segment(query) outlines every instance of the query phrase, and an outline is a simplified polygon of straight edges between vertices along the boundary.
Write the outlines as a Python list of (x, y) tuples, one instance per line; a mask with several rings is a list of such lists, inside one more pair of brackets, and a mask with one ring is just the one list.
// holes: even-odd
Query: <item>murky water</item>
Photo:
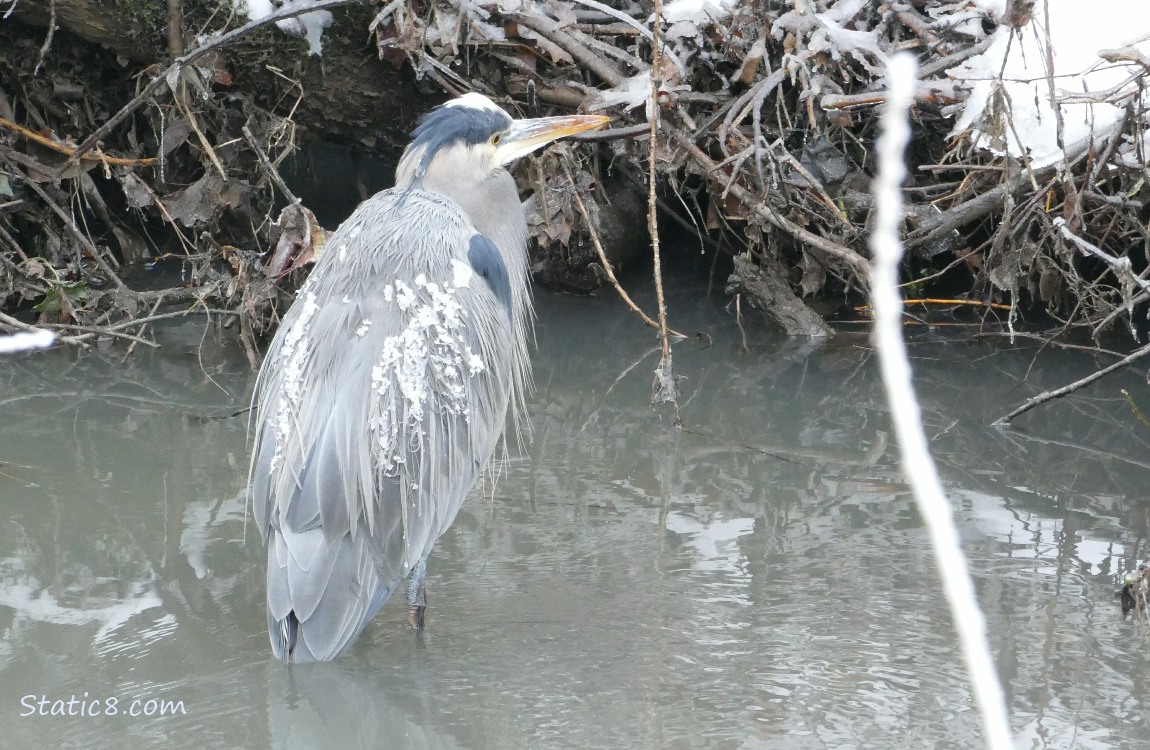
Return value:
[[(334, 664), (288, 669), (270, 659), (263, 609), (263, 550), (244, 514), (245, 416), (228, 417), (244, 406), (253, 380), (241, 355), (194, 322), (169, 329), (159, 353), (53, 351), (0, 362), (0, 727), (2, 747), (583, 748), (976, 748), (980, 732), (922, 524), (897, 469), (874, 357), (864, 335), (843, 335), (822, 350), (751, 334), (748, 351), (719, 303), (679, 301), (671, 307), (678, 328), (709, 333), (710, 347), (690, 340), (675, 346), (686, 430), (673, 429), (669, 412), (648, 407), (657, 342), (615, 300), (575, 300), (542, 294), (531, 438), (494, 488), (472, 498), (431, 559), (429, 628), (421, 637), (405, 627), (401, 600), (390, 603), (349, 656)], [(1082, 375), (1093, 365), (1078, 354), (1025, 349), (918, 335), (912, 348), (928, 431), (959, 521), (1022, 748), (1147, 747), (1148, 628), (1123, 618), (1113, 594), (1121, 574), (1146, 554), (1150, 429), (1134, 417), (1119, 387), (1147, 408), (1150, 390), (1138, 373), (1119, 376), (1021, 419), (1015, 432), (987, 425), (1029, 395)]]

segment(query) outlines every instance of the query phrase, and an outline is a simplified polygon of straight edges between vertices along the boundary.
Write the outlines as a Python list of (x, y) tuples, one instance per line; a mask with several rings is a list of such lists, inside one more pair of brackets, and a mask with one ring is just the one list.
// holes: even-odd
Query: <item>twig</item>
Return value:
[(128, 103), (84, 140), (75, 150), (68, 163), (73, 163), (89, 151), (120, 123), (150, 99), (151, 95), (163, 86), (170, 76), (175, 75), (185, 67), (212, 51), (225, 46), (260, 28), (313, 11), (326, 10), (352, 4), (362, 3), (367, 0), (317, 0), (317, 2), (290, 5), (269, 15), (226, 33), (200, 46), (180, 57), (159, 73)]
[[(1003, 310), (1011, 310), (1011, 305), (999, 303), (994, 303), (978, 300), (958, 299), (920, 298), (918, 299), (907, 299), (903, 300), (903, 305), (919, 304), (924, 305), (965, 306), (972, 306)], [(854, 307), (855, 312), (868, 312), (871, 310), (870, 306), (864, 305)], [(911, 285), (911, 283), (898, 285), (900, 288)]]
[[(0, 313), (0, 323), (25, 333), (37, 333), (44, 330), (23, 322), (4, 313)], [(54, 340), (64, 343), (68, 343), (79, 344), (86, 347), (82, 342), (82, 337), (72, 337), (58, 336)]]
[(1020, 430), (1010, 432), (1010, 437), (1043, 445), (1050, 445), (1070, 448), (1085, 455), (1092, 456), (1102, 460), (1113, 460), (1144, 469), (1150, 469), (1150, 462), (1136, 458), (1101, 449), (1097, 446), (1085, 442), (1052, 438), (1028, 433)]
[(998, 38), (994, 35), (989, 35), (984, 39), (971, 46), (960, 50), (950, 55), (939, 58), (923, 66), (919, 77), (924, 80), (931, 77), (989, 49), (992, 43)]
[[(121, 364), (125, 363), (134, 351), (135, 346), (137, 342), (135, 340), (128, 348), (121, 360)], [(157, 298), (148, 315), (154, 315), (163, 302), (163, 297)], [(138, 334), (142, 339), (148, 324), (146, 323), (141, 325)]]
[(1031, 339), (1042, 343), (1042, 348), (1049, 347), (1073, 351), (1079, 351), (1089, 354), (1097, 355), (1101, 354), (1113, 357), (1123, 357), (1121, 353), (1095, 346), (1086, 346), (1060, 341), (1050, 337), (1034, 333), (1018, 331), (1011, 332), (997, 331), (981, 331), (973, 334), (972, 338), (1007, 338), (1014, 339), (1018, 338)]
[(60, 207), (35, 181), (30, 179), (24, 174), (17, 172), (27, 186), (32, 188), (44, 202), (64, 223), (81, 244), (93, 257), (104, 272), (119, 289), (128, 289), (93, 243), (82, 233), (71, 216)]
[(167, 0), (167, 37), (169, 58), (174, 61), (184, 53), (182, 0)]
[(33, 78), (37, 77), (52, 43), (57, 23), (56, 8), (56, 0), (50, 0), (49, 9), (50, 14), (47, 32), (43, 43), (39, 51), (39, 58), (37, 64), (34, 69)]
[(292, 204), (300, 204), (300, 200), (296, 197), (283, 180), (278, 171), (273, 166), (254, 136), (246, 123), (241, 129), (245, 140), (260, 162), (266, 175)]
[[(852, 249), (816, 234), (778, 214), (766, 204), (736, 182), (732, 182), (729, 187), (729, 192), (765, 220), (788, 233), (796, 239), (824, 252), (845, 262), (863, 278), (868, 274), (869, 262)], [(692, 158), (706, 174), (712, 172), (718, 167), (714, 161), (694, 143), (691, 137), (664, 122), (664, 130), (676, 144), (685, 149)]]
[[(1056, 181), (1049, 177), (1057, 172), (1059, 165), (1053, 165), (1031, 172), (1029, 168), (1024, 172), (984, 193), (980, 194), (974, 198), (940, 213), (932, 219), (924, 221), (907, 237), (907, 246), (912, 247), (933, 245), (943, 236), (1002, 207), (1008, 196), (1031, 184), (1035, 195), (1040, 195)], [(1070, 170), (1091, 151), (1084, 145), (1080, 152), (1072, 158), (1068, 158), (1064, 168)], [(1037, 181), (1045, 181), (1045, 186), (1038, 186)]]
[(69, 343), (78, 343), (102, 336), (118, 337), (132, 341), (132, 347), (137, 343), (142, 343), (155, 349), (160, 346), (156, 343), (142, 338), (138, 336), (95, 326), (89, 326), (70, 324), (47, 323), (43, 326), (56, 330), (78, 331), (80, 335), (60, 339)]
[(1126, 276), (1144, 291), (1150, 293), (1150, 282), (1135, 273), (1128, 257), (1117, 258), (1107, 253), (1100, 248), (1073, 234), (1062, 217), (1058, 217), (1052, 220), (1052, 226), (1059, 231), (1061, 235), (1085, 253), (1099, 258), (1105, 262), (1120, 276)]
[[(885, 94), (881, 92), (860, 92), (851, 94), (827, 94), (819, 98), (819, 105), (825, 110), (848, 110), (857, 108), (878, 106), (885, 103)], [(915, 96), (916, 101), (927, 103), (941, 102), (945, 103), (955, 101), (953, 97), (945, 96), (936, 91), (923, 90)]]
[(23, 262), (27, 262), (29, 259), (28, 257), (13, 237), (7, 231), (3, 225), (0, 225), (0, 240), (3, 240), (11, 249)]
[[(608, 278), (623, 301), (646, 325), (656, 329), (660, 327), (658, 323), (647, 315), (633, 300), (618, 281), (614, 273), (612, 265), (606, 255), (596, 228), (583, 201), (573, 178), (564, 164), (563, 169), (572, 187), (572, 194), (576, 205), (589, 229), (592, 242)], [(673, 335), (683, 338), (689, 338), (683, 334), (672, 330)]]
[[(664, 55), (670, 58), (684, 77), (688, 74), (685, 67), (672, 50), (662, 45), (658, 30), (649, 30), (636, 20), (622, 12), (596, 0), (572, 0), (575, 2), (611, 16), (633, 28), (641, 35), (652, 41), (652, 47), (664, 47), (658, 51), (660, 56)], [(661, 23), (660, 2), (656, 0), (655, 11), (655, 19)], [(652, 67), (655, 67), (654, 61)]]
[(658, 132), (661, 109), (659, 99), (661, 84), (661, 51), (662, 0), (655, 0), (652, 22), (653, 37), (650, 99), (647, 112), (650, 134), (648, 149), (648, 228), (653, 254), (653, 269), (658, 310), (659, 329), (662, 346), (662, 357), (655, 374), (656, 391), (653, 400), (657, 403), (673, 403), (676, 412), (675, 423), (681, 425), (678, 400), (679, 392), (674, 372), (668, 330), (665, 298), (663, 284), (658, 226), (657, 171)]
[(510, 16), (511, 20), (531, 30), (560, 47), (569, 54), (578, 62), (611, 86), (618, 86), (623, 80), (623, 76), (606, 60), (593, 52), (561, 28), (559, 23), (545, 16), (536, 13), (530, 14), (517, 13)]
[(182, 79), (179, 83), (181, 94), (175, 96), (178, 105), (185, 115), (191, 128), (195, 133), (199, 142), (224, 183), (228, 183), (229, 179), (227, 173), (214, 149), (199, 126), (195, 114), (185, 104), (182, 94), (184, 84)]
[(1120, 369), (1145, 356), (1150, 353), (1150, 345), (1147, 345), (1125, 357), (1125, 358), (1087, 376), (1055, 390), (1046, 391), (1033, 397), (1009, 413), (994, 422), (993, 426), (1007, 426), (1016, 417), (1035, 407), (1073, 392), (1095, 381), (1116, 370)]
[(568, 140), (589, 142), (617, 140), (627, 138), (631, 138), (649, 133), (649, 127), (647, 123), (609, 129), (587, 133), (583, 133), (570, 136)]
[(921, 411), (914, 394), (911, 373), (901, 329), (902, 305), (898, 290), (898, 271), (903, 251), (899, 238), (902, 201), (899, 187), (906, 174), (902, 155), (911, 135), (908, 120), (915, 82), (915, 59), (905, 53), (894, 56), (888, 64), (889, 98), (883, 118), (883, 132), (877, 144), (879, 169), (873, 188), (877, 198), (877, 213), (870, 245), (874, 258), (871, 277), (871, 292), (875, 314), (875, 337), (887, 396), (901, 451), (903, 473), (913, 489), (919, 510), (928, 528), (953, 621), (957, 629), (974, 695), (982, 716), (986, 745), (994, 750), (1010, 750), (1013, 745), (1002, 689), (997, 677), (987, 641), (985, 620), (974, 592), (966, 560), (961, 549), (950, 506), (946, 498), (922, 428)]
[[(0, 126), (49, 149), (68, 156), (73, 156), (77, 150), (1, 117), (0, 118)], [(112, 166), (147, 166), (155, 163), (158, 159), (152, 158), (126, 158), (106, 156), (101, 154), (100, 156), (84, 157), (83, 161), (107, 163)]]
[(242, 315), (241, 311), (209, 308), (198, 308), (194, 307), (187, 310), (177, 311), (149, 316), (124, 322), (110, 326), (101, 330), (110, 331), (117, 331), (121, 329), (162, 320), (201, 314), (206, 315), (217, 315), (237, 317)]
[[(907, 245), (912, 248), (919, 245), (932, 246), (943, 236), (1000, 208), (1007, 197), (1026, 186), (1030, 179), (1025, 175), (1020, 175), (941, 213), (931, 219), (921, 222), (907, 238)], [(1052, 173), (1053, 169), (1049, 168), (1042, 173)]]

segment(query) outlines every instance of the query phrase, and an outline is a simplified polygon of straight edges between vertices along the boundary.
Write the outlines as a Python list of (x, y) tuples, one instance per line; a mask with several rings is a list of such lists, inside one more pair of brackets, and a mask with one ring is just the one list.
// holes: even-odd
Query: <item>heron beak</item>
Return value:
[(534, 151), (555, 140), (605, 125), (609, 121), (610, 117), (595, 115), (575, 115), (533, 119), (515, 120), (496, 149), (496, 157), (499, 165), (505, 165)]

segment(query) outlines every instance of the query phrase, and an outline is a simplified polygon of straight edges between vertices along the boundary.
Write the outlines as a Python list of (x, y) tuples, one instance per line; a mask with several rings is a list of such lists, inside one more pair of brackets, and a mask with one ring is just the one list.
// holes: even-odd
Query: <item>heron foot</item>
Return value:
[(410, 627), (417, 630), (422, 630), (424, 626), (426, 605), (409, 605), (407, 608), (407, 620)]
[(426, 578), (426, 561), (420, 561), (412, 570), (410, 576), (406, 593), (407, 607), (407, 622), (413, 629), (420, 630), (424, 627), (425, 615), (427, 604), (427, 598), (425, 582)]

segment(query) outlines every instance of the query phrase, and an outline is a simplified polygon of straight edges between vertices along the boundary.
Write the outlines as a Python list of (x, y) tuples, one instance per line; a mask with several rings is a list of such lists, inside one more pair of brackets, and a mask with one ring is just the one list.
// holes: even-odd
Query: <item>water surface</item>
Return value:
[[(976, 748), (981, 734), (924, 529), (900, 475), (875, 360), (864, 335), (846, 332), (821, 349), (747, 330), (747, 347), (723, 304), (689, 295), (671, 303), (674, 326), (710, 337), (675, 345), (684, 430), (673, 426), (673, 411), (648, 405), (658, 341), (613, 299), (585, 300), (541, 294), (530, 438), (509, 456), (499, 482), (474, 495), (431, 558), (429, 628), (420, 636), (405, 627), (402, 601), (390, 602), (349, 656), (333, 664), (289, 669), (271, 660), (263, 610), (263, 547), (245, 516), (246, 415), (230, 416), (245, 406), (254, 376), (230, 339), (194, 320), (165, 330), (160, 351), (58, 350), (7, 359), (0, 364), (0, 726), (4, 747), (549, 748)], [(1150, 429), (1133, 415), (1119, 388), (1147, 408), (1150, 390), (1138, 374), (1119, 375), (1020, 419), (1016, 431), (988, 425), (1027, 396), (1086, 374), (1096, 363), (1080, 355), (933, 332), (913, 333), (912, 352), (927, 428), (969, 557), (1022, 748), (1144, 748), (1148, 731), (1147, 627), (1123, 618), (1113, 594), (1120, 576), (1145, 556)], [(32, 716), (74, 696), (115, 715)]]

